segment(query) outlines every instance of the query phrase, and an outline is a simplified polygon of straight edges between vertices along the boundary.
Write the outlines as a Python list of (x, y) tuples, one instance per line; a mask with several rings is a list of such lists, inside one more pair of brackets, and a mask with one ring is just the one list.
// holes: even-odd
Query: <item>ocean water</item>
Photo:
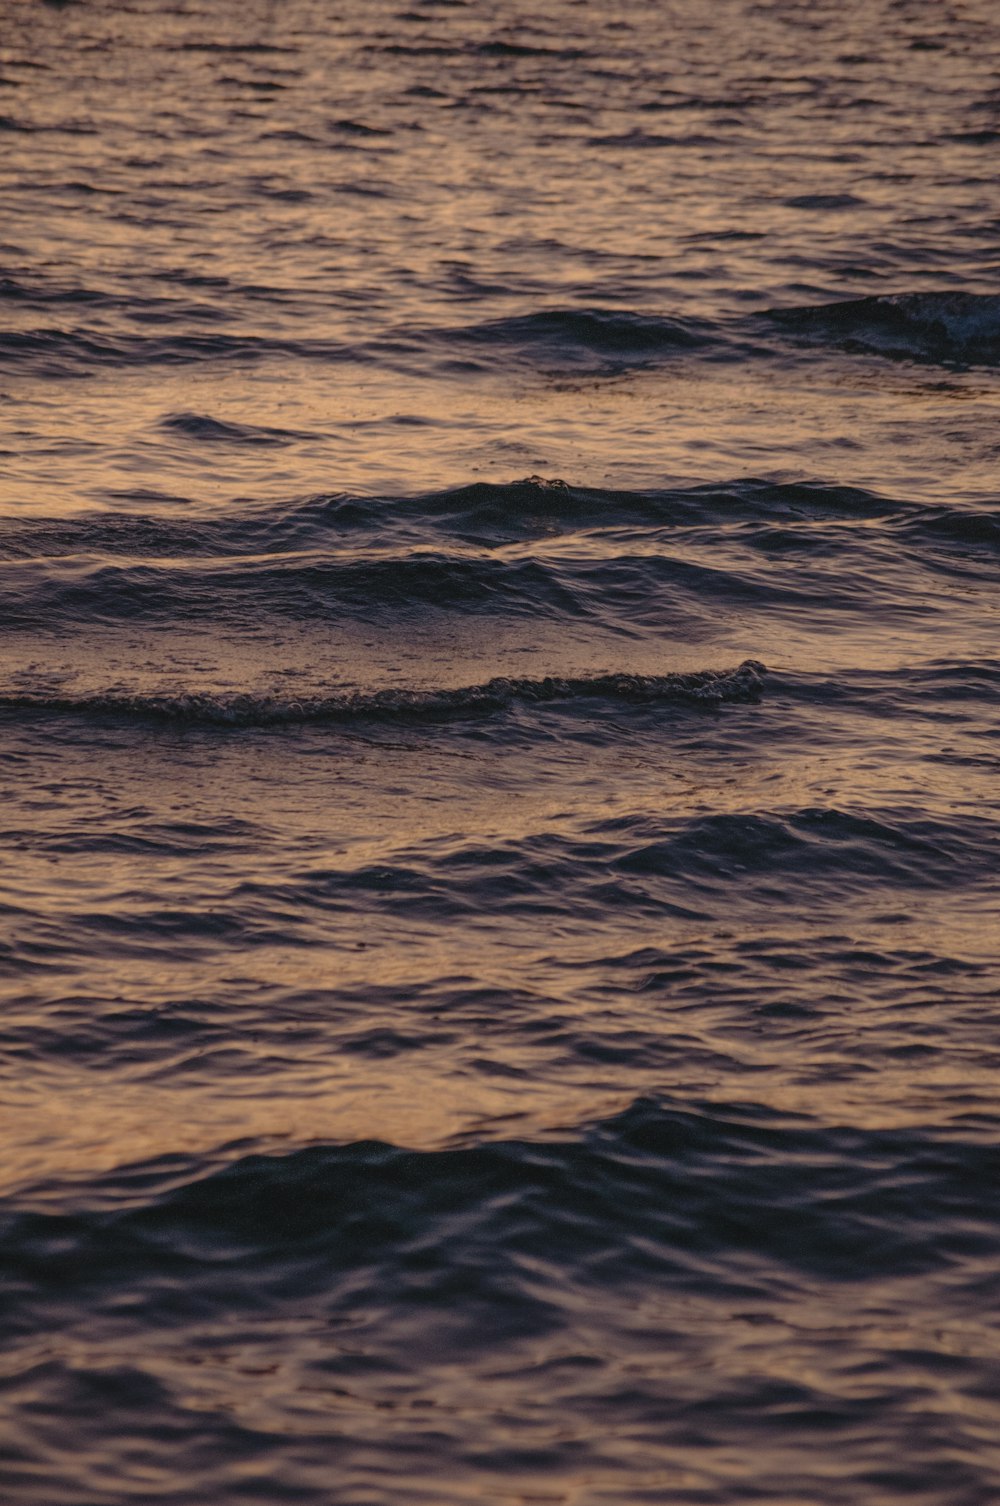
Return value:
[(493, 0), (0, 1), (0, 969), (0, 1497), (11, 1506), (541, 1506), (985, 1506), (1000, 1499), (1000, 596), (1000, 12), (990, 0)]

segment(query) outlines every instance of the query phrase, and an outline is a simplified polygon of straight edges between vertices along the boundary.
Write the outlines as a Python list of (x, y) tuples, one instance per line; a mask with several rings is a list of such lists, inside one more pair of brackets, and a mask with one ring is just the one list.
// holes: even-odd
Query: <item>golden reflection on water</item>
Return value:
[[(11, 1056), (0, 1081), (0, 1195), (80, 1221), (106, 1198), (108, 1239), (31, 1230), (13, 1259), (39, 1271), (11, 1357), (32, 1491), (69, 1439), (69, 1500), (92, 1451), (107, 1500), (179, 1497), (184, 1454), (225, 1456), (224, 1496), (297, 1495), (296, 1456), (362, 1461), (364, 1499), (415, 1456), (440, 1470), (443, 1502), (532, 1506), (780, 1495), (781, 1506), (882, 1501), (875, 1450), (961, 1422), (937, 1449), (948, 1489), (975, 1454), (995, 1455), (995, 1327), (980, 1305), (994, 1275), (969, 1232), (976, 1198), (941, 1147), (995, 1137), (1000, 1060), (989, 980), (997, 922), (980, 867), (998, 760), (982, 705), (920, 691), (921, 668), (996, 664), (997, 599), (981, 559), (909, 543), (877, 506), (741, 516), (739, 484), (750, 476), (864, 487), (889, 502), (994, 507), (998, 372), (908, 364), (768, 335), (761, 311), (923, 286), (996, 291), (991, 150), (948, 140), (974, 109), (996, 113), (990, 55), (968, 28), (986, 6), (947, 7), (957, 46), (925, 54), (934, 6), (665, 4), (539, 7), (270, 4), (2, 6), (2, 87), (4, 255), (24, 252), (6, 329), (55, 339), (1, 383), (14, 437), (0, 451), (0, 513), (12, 519), (115, 513), (100, 541), (6, 561), (11, 594), (79, 579), (78, 609), (0, 641), (0, 693), (229, 696), (474, 685), (496, 674), (662, 673), (762, 658), (771, 670), (764, 703), (695, 724), (611, 708), (489, 730), (185, 729), (142, 720), (5, 713), (1, 962), (26, 963), (4, 1002)], [(623, 1232), (553, 1254), (517, 1237), (497, 1255), (498, 1306), (539, 1295), (551, 1312), (508, 1343), (483, 1319), (458, 1258), (390, 1366), (394, 1291), (368, 1233), (373, 1276), (359, 1315), (338, 1286), (339, 1205), (329, 1209), (328, 1287), (307, 1291), (294, 1258), (277, 1287), (265, 1246), (237, 1261), (207, 1209), (204, 1260), (132, 1231), (150, 1274), (132, 1277), (114, 1242), (159, 1177), (187, 1184), (247, 1155), (374, 1141), (411, 1149), (580, 1137), (645, 1096), (717, 1124), (743, 1111), (818, 1131), (801, 1212), (838, 1208), (856, 1266), (844, 1280), (815, 1253), (709, 1233), (697, 1282), (626, 1271), (628, 1242), (672, 1237), (622, 1198)], [(216, 552), (202, 618), (144, 610), (208, 558), (200, 524), (257, 511), (283, 548), (309, 496), (421, 494), (535, 474), (597, 489), (724, 483), (734, 501), (691, 527), (616, 528), (612, 496), (594, 527), (518, 512), (515, 540), (442, 527), (435, 506), (383, 542), (318, 527), (311, 552), (282, 551), (281, 568), (433, 555), (591, 570), (571, 612), (545, 602), (388, 612), (374, 594), (352, 620), (333, 591), (314, 614), (224, 587), (267, 555)], [(544, 334), (545, 312), (606, 307), (712, 329), (699, 353), (611, 353)], [(873, 1202), (918, 1176), (913, 1157), (946, 1162), (926, 1226), (908, 1209), (930, 1278), (865, 1261), (891, 1230)], [(843, 1130), (919, 1132), (911, 1159), (880, 1143), (856, 1183), (838, 1148)], [(746, 1166), (712, 1151), (720, 1229)], [(511, 62), (476, 49), (510, 35), (546, 43)], [(119, 1400), (87, 1416), (87, 1386), (118, 1374)], [(148, 594), (132, 619), (114, 616), (128, 570)], [(472, 1335), (441, 1358), (432, 1341), (454, 1314)], [(449, 58), (390, 43), (441, 34), (456, 43)], [(645, 565), (655, 558), (690, 571), (690, 595)], [(797, 1153), (776, 1136), (771, 1169), (780, 1184)], [(267, 1463), (228, 1428), (259, 1428)], [(868, 842), (847, 828), (868, 815), (884, 824)], [(979, 1376), (949, 1362), (969, 1355), (994, 1366)], [(350, 115), (379, 126), (359, 149)], [(795, 1213), (779, 1195), (760, 1223)], [(677, 1168), (698, 1183), (699, 1151)]]
[(200, 1157), (204, 1166), (219, 1163), (253, 1149), (279, 1153), (313, 1143), (353, 1143), (376, 1140), (411, 1149), (434, 1150), (459, 1140), (532, 1137), (570, 1128), (601, 1113), (623, 1111), (635, 1095), (622, 1090), (600, 1094), (584, 1084), (514, 1085), (457, 1076), (446, 1063), (440, 1069), (408, 1063), (392, 1070), (351, 1063), (349, 1070), (331, 1071), (322, 1091), (287, 1093), (280, 1068), (270, 1066), (267, 1086), (223, 1096), (198, 1084), (188, 1089), (118, 1082), (110, 1091), (93, 1082), (70, 1080), (23, 1092), (5, 1089), (0, 1118), (5, 1154), (0, 1190), (4, 1195), (43, 1183), (98, 1176), (148, 1160), (172, 1155)]

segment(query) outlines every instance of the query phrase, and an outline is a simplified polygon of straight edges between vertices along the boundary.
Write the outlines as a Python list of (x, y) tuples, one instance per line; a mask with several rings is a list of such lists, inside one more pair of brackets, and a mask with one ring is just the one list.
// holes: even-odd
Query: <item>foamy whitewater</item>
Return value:
[(0, 0), (0, 766), (2, 770), (0, 1174), (0, 1494), (6, 1506), (526, 1506), (992, 1506), (1000, 1497), (1000, 894), (997, 421), (1000, 410), (1000, 11), (986, 0), (624, 0), (620, 3), (266, 0)]

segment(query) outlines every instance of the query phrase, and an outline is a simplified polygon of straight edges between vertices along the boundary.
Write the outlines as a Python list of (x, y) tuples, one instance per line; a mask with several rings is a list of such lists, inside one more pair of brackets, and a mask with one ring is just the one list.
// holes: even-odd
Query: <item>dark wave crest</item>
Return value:
[(0, 713), (43, 713), (185, 722), (210, 726), (264, 726), (308, 722), (348, 722), (360, 720), (436, 720), (505, 711), (515, 705), (537, 705), (590, 699), (624, 703), (677, 703), (705, 706), (754, 701), (761, 692), (765, 666), (749, 659), (733, 669), (653, 676), (624, 673), (578, 677), (550, 677), (527, 679), (497, 677), (484, 684), (454, 689), (388, 690), (311, 697), (204, 694), (196, 692), (158, 695), (131, 695), (112, 692), (70, 696), (25, 693), (0, 696)]
[[(10, 520), (0, 541), (0, 622), (9, 629), (49, 631), (123, 622), (218, 621), (237, 626), (268, 621), (384, 622), (408, 614), (462, 614), (601, 625), (617, 636), (709, 623), (718, 608), (778, 612), (800, 621), (867, 610), (933, 610), (941, 575), (989, 578), (999, 541), (997, 519), (985, 505), (921, 505), (853, 486), (747, 478), (708, 485), (635, 491), (575, 485), (534, 475), (511, 483), (482, 483), (403, 496), (328, 493), (268, 503), (241, 500), (221, 510), (142, 490), (109, 494), (109, 500), (130, 509)], [(183, 413), (163, 421), (180, 442), (208, 448), (278, 448), (295, 442), (295, 432)]]
[[(778, 482), (751, 477), (720, 483), (639, 491), (577, 485), (561, 479), (534, 475), (511, 482), (477, 482), (444, 490), (396, 496), (323, 493), (273, 505), (234, 504), (208, 513), (187, 509), (179, 519), (176, 506), (186, 500), (144, 490), (108, 493), (111, 502), (141, 506), (142, 512), (112, 511), (7, 520), (0, 542), (0, 559), (51, 559), (71, 554), (203, 556), (273, 553), (327, 543), (332, 537), (370, 534), (383, 543), (397, 533), (407, 538), (435, 533), (480, 545), (602, 529), (715, 528), (719, 525), (791, 525), (912, 516), (913, 506), (859, 487), (820, 481)], [(206, 443), (281, 443), (299, 436), (293, 431), (222, 422), (203, 415), (183, 414), (165, 420), (171, 431)], [(971, 531), (961, 512), (938, 508), (928, 522), (933, 529), (963, 537)]]
[(597, 308), (567, 308), (544, 310), (445, 331), (448, 341), (557, 366), (591, 366), (610, 363), (632, 364), (663, 359), (678, 353), (698, 350), (710, 344), (716, 333), (705, 321), (683, 320), (653, 313)]
[(877, 296), (812, 307), (771, 310), (768, 317), (772, 324), (812, 343), (837, 345), (846, 350), (935, 363), (996, 365), (1000, 360), (1000, 295), (957, 292), (935, 293), (928, 292)]
[(333, 362), (360, 359), (359, 348), (330, 340), (212, 333), (189, 329), (153, 336), (125, 331), (110, 333), (93, 327), (65, 328), (50, 327), (31, 330), (13, 330), (0, 333), (0, 367), (9, 366), (46, 377), (82, 376), (122, 368), (187, 365), (208, 362), (257, 362), (278, 356)]
[(279, 446), (305, 438), (316, 437), (304, 432), (274, 427), (224, 421), (206, 415), (190, 412), (170, 414), (162, 422), (162, 427), (167, 431), (202, 444), (222, 444), (264, 446)]

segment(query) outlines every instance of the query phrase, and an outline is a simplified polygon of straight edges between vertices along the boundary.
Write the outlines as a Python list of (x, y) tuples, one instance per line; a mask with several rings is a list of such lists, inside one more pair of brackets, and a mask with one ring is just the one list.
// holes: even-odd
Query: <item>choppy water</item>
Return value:
[(983, 1506), (1000, 1498), (1000, 1053), (997, 416), (1000, 409), (1000, 14), (988, 0), (860, 0), (479, 4), (448, 0), (0, 3), (0, 748), (2, 831), (2, 1499), (17, 1506), (229, 1503), (766, 1506)]

